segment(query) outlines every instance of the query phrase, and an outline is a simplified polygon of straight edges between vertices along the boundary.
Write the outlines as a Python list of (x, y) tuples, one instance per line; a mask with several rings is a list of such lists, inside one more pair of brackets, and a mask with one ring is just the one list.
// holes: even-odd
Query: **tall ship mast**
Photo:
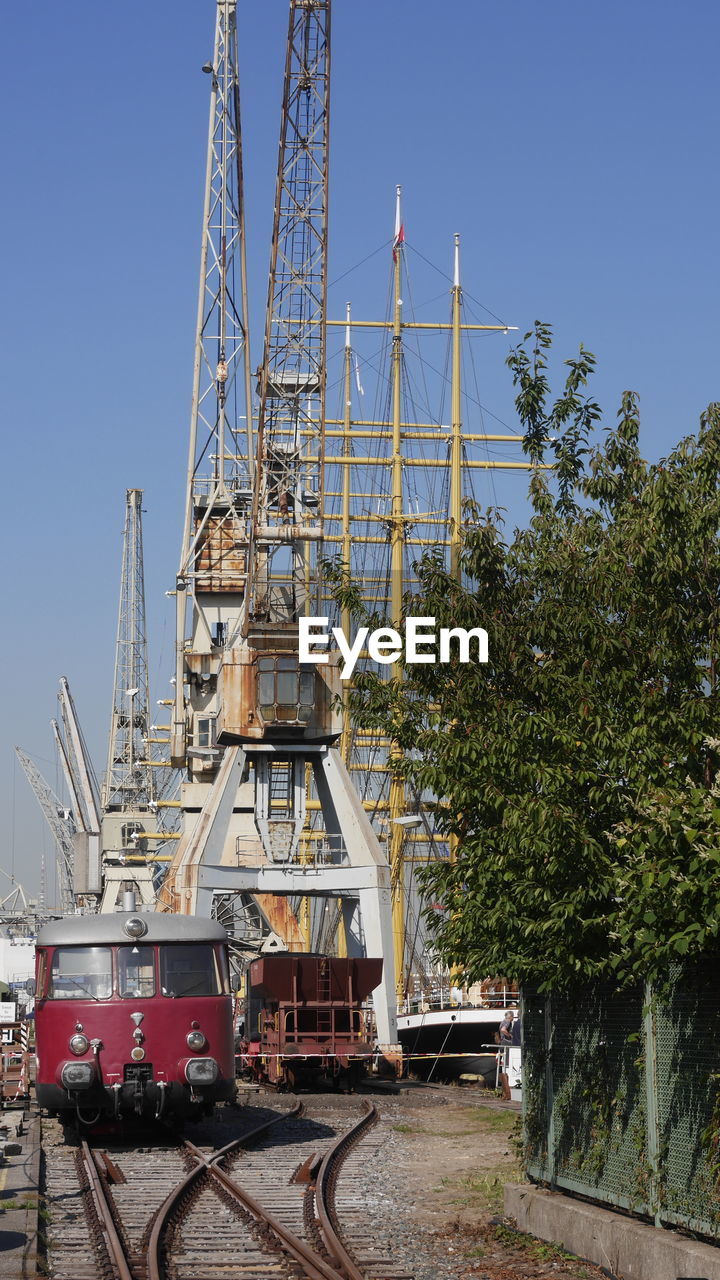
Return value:
[[(467, 428), (462, 390), (464, 349), (482, 335), (507, 334), (511, 327), (501, 321), (482, 323), (468, 320), (464, 314), (459, 235), (453, 236), (448, 317), (438, 321), (417, 320), (413, 315), (407, 257), (408, 244), (399, 186), (395, 194), (395, 219), (389, 251), (390, 297), (388, 312), (382, 320), (354, 319), (348, 303), (345, 320), (329, 321), (344, 333), (340, 413), (327, 419), (329, 444), (326, 456), (326, 549), (335, 557), (368, 614), (383, 618), (394, 630), (403, 627), (405, 593), (418, 588), (417, 562), (425, 551), (442, 551), (446, 566), (459, 578), (464, 501), (478, 499), (476, 479), (500, 469), (525, 469), (528, 464), (511, 456), (522, 436)], [(401, 771), (402, 757), (396, 745), (385, 736), (345, 720), (341, 747), (356, 787), (389, 854), (392, 876), (393, 940), (398, 1003), (432, 993), (440, 979), (429, 958), (418, 872), (429, 859), (455, 857), (457, 849), (435, 832), (425, 797), (407, 794)], [(367, 416), (362, 383), (368, 381), (377, 368), (374, 402), (379, 411)], [(374, 668), (387, 679), (401, 679), (401, 665)], [(338, 921), (325, 921), (322, 944), (327, 946)], [(338, 612), (346, 635), (352, 621), (346, 608)], [(429, 394), (426, 374), (440, 392), (436, 405)], [(325, 594), (323, 611), (333, 611), (333, 596)], [(447, 372), (435, 377), (432, 357)], [(430, 341), (435, 344), (429, 361), (424, 353)], [(373, 665), (365, 657), (359, 665), (363, 670)]]

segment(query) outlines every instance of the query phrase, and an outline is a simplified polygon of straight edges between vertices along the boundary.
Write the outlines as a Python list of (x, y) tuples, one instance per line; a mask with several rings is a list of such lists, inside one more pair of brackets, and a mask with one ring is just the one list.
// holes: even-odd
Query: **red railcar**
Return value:
[(70, 917), (45, 926), (38, 932), (36, 974), (36, 1092), (39, 1105), (54, 1112), (73, 1113), (89, 1125), (102, 1118), (134, 1113), (146, 1116), (198, 1116), (234, 1094), (234, 1051), (226, 932), (215, 920), (167, 914), (124, 913)]
[(374, 1050), (362, 1006), (382, 978), (382, 960), (370, 958), (343, 958), (291, 953), (281, 953), (258, 958), (248, 966), (242, 1065), (258, 1080), (292, 1088), (327, 1080), (335, 1086), (352, 1088), (366, 1070)]

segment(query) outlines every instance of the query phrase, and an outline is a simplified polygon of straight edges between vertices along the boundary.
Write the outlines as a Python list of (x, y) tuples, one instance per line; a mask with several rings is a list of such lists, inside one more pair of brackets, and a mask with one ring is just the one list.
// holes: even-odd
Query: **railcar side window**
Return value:
[(52, 999), (109, 999), (112, 992), (112, 968), (111, 951), (110, 947), (87, 946), (83, 947), (59, 947), (54, 950), (48, 992), (48, 997)]
[(36, 998), (39, 1000), (43, 998), (45, 994), (45, 987), (47, 975), (47, 954), (44, 950), (38, 952), (37, 974), (36, 985)]
[(230, 992), (230, 980), (228, 959), (228, 955), (225, 946), (215, 947), (216, 960), (219, 967), (221, 986), (221, 990), (226, 994)]
[(117, 951), (118, 973), (118, 992), (121, 998), (149, 998), (155, 995), (154, 950), (151, 946), (135, 946), (120, 946)]
[(173, 997), (182, 997), (192, 995), (217, 995), (224, 994), (214, 948), (209, 944), (171, 944), (160, 947), (160, 979), (162, 994)]

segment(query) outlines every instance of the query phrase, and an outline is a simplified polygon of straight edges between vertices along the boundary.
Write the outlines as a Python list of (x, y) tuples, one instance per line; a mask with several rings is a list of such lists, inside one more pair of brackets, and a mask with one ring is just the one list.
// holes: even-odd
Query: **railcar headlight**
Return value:
[(197, 1029), (189, 1033), (186, 1038), (186, 1042), (189, 1048), (196, 1051), (199, 1051), (206, 1047), (207, 1042), (203, 1033)]
[(94, 1075), (94, 1068), (92, 1062), (68, 1062), (63, 1065), (61, 1073), (61, 1080), (67, 1090), (80, 1090), (89, 1088), (93, 1081)]
[(81, 1056), (86, 1053), (89, 1047), (89, 1040), (84, 1034), (74, 1034), (69, 1042), (69, 1048), (72, 1053), (77, 1056)]
[(147, 932), (148, 926), (140, 917), (133, 916), (124, 922), (124, 930), (129, 937), (136, 939), (141, 937)]
[(211, 1058), (203, 1058), (187, 1061), (185, 1068), (186, 1081), (193, 1085), (209, 1085), (214, 1083), (218, 1075), (218, 1066), (215, 1060)]

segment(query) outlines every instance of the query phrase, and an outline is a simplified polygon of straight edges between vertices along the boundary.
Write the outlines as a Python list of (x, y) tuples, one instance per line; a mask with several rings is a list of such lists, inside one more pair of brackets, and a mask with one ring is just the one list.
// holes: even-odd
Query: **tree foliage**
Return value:
[(683, 439), (668, 457), (649, 465), (639, 454), (639, 406), (633, 393), (623, 395), (617, 423), (600, 444), (592, 440), (601, 411), (586, 391), (595, 361), (585, 350), (568, 363), (564, 390), (552, 403), (547, 368), (551, 332), (540, 324), (509, 357), (531, 471), (532, 520), (506, 542), (500, 512), (468, 510), (464, 534), (462, 587), (449, 576), (441, 552), (427, 555), (419, 566), (420, 593), (406, 598), (406, 615), (435, 617), (437, 627), (485, 627), (489, 636), (488, 664), (406, 665), (403, 682), (383, 682), (369, 673), (359, 678), (354, 700), (356, 718), (393, 734), (406, 750), (404, 769), (415, 789), (434, 798), (438, 826), (458, 838), (458, 860), (429, 865), (427, 892), (446, 909), (430, 913), (438, 953), (473, 979), (496, 971), (553, 986), (580, 976), (614, 976), (620, 981), (663, 973), (670, 961), (720, 946), (720, 819), (717, 669), (720, 571), (720, 405), (710, 405), (696, 435)]

